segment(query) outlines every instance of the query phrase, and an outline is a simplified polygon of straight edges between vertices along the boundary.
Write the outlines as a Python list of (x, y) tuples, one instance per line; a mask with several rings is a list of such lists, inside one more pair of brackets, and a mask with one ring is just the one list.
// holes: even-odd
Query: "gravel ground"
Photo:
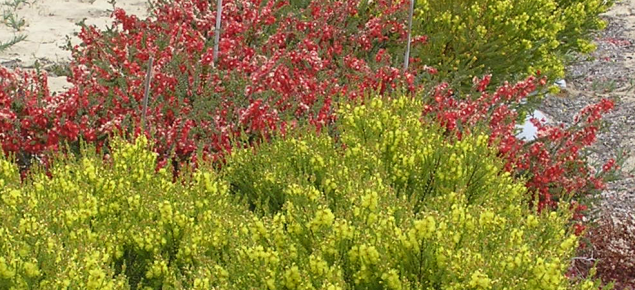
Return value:
[[(609, 23), (607, 29), (599, 33), (596, 38), (597, 50), (590, 55), (578, 57), (567, 70), (567, 88), (561, 96), (548, 96), (539, 109), (549, 115), (552, 121), (570, 124), (578, 111), (587, 105), (592, 104), (603, 98), (613, 98), (616, 102), (615, 110), (605, 117), (606, 127), (598, 136), (598, 140), (591, 150), (590, 161), (602, 164), (611, 157), (627, 156), (620, 172), (621, 178), (608, 184), (607, 190), (603, 192), (598, 206), (592, 216), (598, 224), (609, 224), (611, 228), (620, 228), (619, 233), (610, 233), (601, 240), (608, 245), (594, 246), (580, 255), (589, 261), (597, 261), (595, 255), (602, 256), (601, 251), (607, 251), (605, 246), (615, 251), (622, 252), (623, 257), (609, 263), (624, 264), (624, 260), (635, 261), (635, 205), (635, 155), (635, 143), (635, 0), (618, 2), (604, 17)], [(635, 289), (635, 276), (617, 284), (615, 289)], [(635, 273), (634, 265), (626, 270), (631, 273)]]
[[(597, 36), (596, 41), (598, 49), (589, 56), (581, 56), (567, 70), (567, 88), (562, 95), (547, 97), (539, 109), (549, 115), (551, 120), (567, 124), (571, 123), (576, 113), (585, 106), (595, 103), (603, 98), (613, 98), (616, 102), (615, 110), (605, 117), (606, 124), (591, 152), (591, 161), (601, 164), (610, 158), (614, 158), (625, 152), (635, 152), (635, 63), (634, 56), (635, 40), (629, 37), (630, 32), (635, 32), (625, 17), (632, 17), (635, 22), (635, 13), (628, 16), (605, 16), (609, 23), (608, 27)], [(621, 179), (610, 183), (607, 189), (603, 194), (601, 205), (602, 210), (633, 219), (635, 211), (635, 179), (632, 172), (635, 168), (635, 156), (626, 159), (621, 171), (623, 175)], [(628, 5), (632, 3), (618, 3), (617, 6)]]

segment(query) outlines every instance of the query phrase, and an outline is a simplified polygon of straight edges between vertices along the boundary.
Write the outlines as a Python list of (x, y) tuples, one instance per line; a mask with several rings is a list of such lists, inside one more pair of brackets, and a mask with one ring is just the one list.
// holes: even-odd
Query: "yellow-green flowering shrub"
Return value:
[[(207, 171), (196, 173), (193, 178), (173, 183), (171, 174), (164, 170), (155, 173), (155, 155), (148, 149), (145, 139), (140, 139), (134, 144), (117, 144), (109, 161), (104, 162), (93, 154), (87, 154), (78, 161), (61, 160), (51, 169), (52, 179), (43, 174), (36, 175), (26, 184), (20, 187), (17, 170), (2, 171), (0, 182), (8, 183), (2, 188), (0, 244), (0, 289), (136, 289), (140, 286), (158, 289), (162, 287), (191, 288), (197, 278), (214, 277), (214, 281), (219, 281), (219, 275), (224, 275), (222, 249), (226, 247), (235, 248), (239, 226), (247, 221), (248, 213), (228, 196), (226, 183), (218, 180), (215, 173)], [(4, 168), (13, 166), (3, 159), (0, 167)]]
[(234, 151), (222, 168), (214, 171), (207, 165), (176, 180), (164, 169), (154, 172), (156, 158), (142, 137), (133, 144), (116, 142), (108, 159), (86, 151), (79, 157), (61, 158), (51, 170), (52, 178), (38, 173), (21, 185), (17, 169), (11, 162), (1, 158), (0, 243), (0, 289), (461, 289), (598, 289), (594, 281), (570, 281), (564, 276), (578, 239), (565, 228), (571, 214), (564, 210), (534, 215), (524, 202), (526, 188), (501, 170), (501, 162), (487, 146), (487, 137), (478, 134), (451, 141), (435, 124), (421, 123), (418, 102), (403, 98), (391, 101), (376, 99), (365, 105), (344, 108), (340, 112), (340, 136), (305, 132), (253, 148)]
[(440, 81), (450, 79), (459, 84), (469, 84), (473, 77), (492, 73), (496, 83), (511, 78), (522, 78), (540, 71), (551, 79), (564, 77), (564, 64), (563, 54), (573, 51), (588, 52), (595, 48), (589, 41), (591, 31), (605, 28), (606, 23), (597, 16), (608, 8), (611, 1), (599, 0), (493, 0), (487, 1), (457, 0), (417, 0), (415, 11), (414, 30), (416, 34), (429, 37), (426, 45), (417, 46), (417, 50), (412, 56), (421, 58), (423, 62), (438, 69)]

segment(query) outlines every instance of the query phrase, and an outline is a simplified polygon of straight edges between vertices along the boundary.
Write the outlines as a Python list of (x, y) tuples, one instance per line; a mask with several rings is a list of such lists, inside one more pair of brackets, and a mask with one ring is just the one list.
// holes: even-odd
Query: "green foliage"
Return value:
[(55, 162), (51, 178), (39, 173), (21, 185), (17, 168), (9, 161), (0, 158), (0, 289), (429, 289), (598, 289), (593, 281), (570, 281), (564, 276), (578, 238), (565, 230), (570, 214), (565, 209), (535, 216), (525, 203), (526, 188), (501, 170), (501, 162), (487, 146), (487, 137), (476, 134), (457, 140), (448, 139), (435, 124), (420, 120), (420, 102), (404, 98), (393, 100), (374, 99), (368, 104), (340, 110), (339, 137), (311, 133), (273, 140), (261, 146), (234, 151), (221, 170), (211, 170), (207, 165), (175, 181), (165, 168), (155, 172), (156, 158), (142, 137), (134, 144), (115, 142), (111, 156), (104, 159), (87, 149), (78, 160), (68, 157)]
[[(25, 19), (17, 15), (18, 8), (24, 4), (30, 4), (24, 0), (13, 0), (11, 1), (7, 0), (0, 4), (1, 9), (2, 7), (2, 23), (9, 28), (15, 31), (13, 32), (21, 31), (26, 24)], [(4, 51), (8, 49), (14, 45), (26, 39), (28, 37), (23, 34), (15, 34), (14, 32), (13, 38), (6, 40), (0, 40), (0, 52)]]
[(487, 1), (454, 0), (417, 0), (414, 30), (416, 34), (429, 36), (427, 45), (419, 46), (412, 56), (422, 58), (423, 62), (435, 67), (439, 70), (439, 80), (452, 80), (455, 84), (470, 85), (471, 77), (492, 73), (496, 84), (504, 80), (520, 79), (534, 74), (539, 70), (552, 80), (564, 76), (564, 54), (574, 51), (584, 53), (594, 50), (594, 45), (589, 42), (591, 31), (604, 28), (607, 24), (597, 16), (606, 10), (612, 2), (600, 0), (494, 0)]
[(8, 49), (14, 45), (26, 39), (26, 36), (24, 35), (14, 35), (13, 38), (10, 39), (6, 41), (0, 41), (0, 52), (4, 51)]

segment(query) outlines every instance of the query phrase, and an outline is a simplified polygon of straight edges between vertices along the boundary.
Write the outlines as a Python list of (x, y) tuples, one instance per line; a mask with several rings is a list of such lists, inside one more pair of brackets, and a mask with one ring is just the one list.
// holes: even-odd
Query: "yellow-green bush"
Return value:
[(487, 146), (487, 137), (477, 135), (449, 141), (434, 124), (421, 124), (417, 102), (402, 98), (392, 101), (374, 100), (369, 104), (341, 110), (339, 137), (306, 133), (292, 138), (278, 139), (257, 148), (234, 151), (220, 171), (202, 168), (174, 182), (166, 170), (154, 171), (155, 157), (142, 137), (133, 144), (117, 142), (110, 157), (105, 160), (87, 151), (76, 161), (62, 158), (52, 169), (53, 178), (38, 174), (21, 186), (17, 169), (9, 160), (0, 159), (0, 219), (0, 289), (597, 289), (593, 281), (569, 281), (564, 275), (578, 238), (565, 230), (569, 213), (563, 210), (535, 216), (525, 203), (525, 186), (501, 171), (501, 163)]
[(469, 84), (473, 76), (480, 76), (492, 72), (495, 83), (512, 78), (523, 78), (539, 70), (552, 79), (564, 76), (564, 61), (563, 54), (573, 51), (588, 52), (594, 49), (594, 45), (589, 42), (591, 31), (604, 28), (606, 23), (597, 16), (608, 8), (611, 1), (601, 0), (494, 0), (484, 1), (462, 0), (417, 0), (414, 27), (416, 34), (428, 36), (428, 44), (419, 47), (413, 56), (422, 58), (423, 62), (436, 67), (439, 71), (439, 79), (444, 81), (449, 79), (459, 84)]

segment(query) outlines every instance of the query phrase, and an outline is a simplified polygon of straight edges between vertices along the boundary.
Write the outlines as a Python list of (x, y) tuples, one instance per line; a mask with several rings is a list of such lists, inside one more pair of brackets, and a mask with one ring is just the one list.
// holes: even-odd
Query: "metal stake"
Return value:
[(214, 66), (217, 60), (218, 56), (218, 52), (220, 37), (221, 22), (222, 14), (222, 0), (217, 0), (217, 11), (216, 18), (215, 35), (215, 39), (213, 55), (213, 59), (212, 66)]
[(142, 128), (145, 132), (145, 127), (146, 121), (147, 111), (149, 96), (150, 86), (152, 74), (153, 58), (154, 57), (150, 57), (149, 60), (146, 76), (145, 83), (145, 87), (143, 103), (142, 120)]
[(404, 58), (404, 66), (403, 68), (404, 72), (407, 71), (409, 64), (409, 60), (411, 44), (412, 26), (414, 7), (414, 1), (416, 0), (411, 0), (410, 2), (410, 6), (408, 24), (408, 29), (407, 46)]

